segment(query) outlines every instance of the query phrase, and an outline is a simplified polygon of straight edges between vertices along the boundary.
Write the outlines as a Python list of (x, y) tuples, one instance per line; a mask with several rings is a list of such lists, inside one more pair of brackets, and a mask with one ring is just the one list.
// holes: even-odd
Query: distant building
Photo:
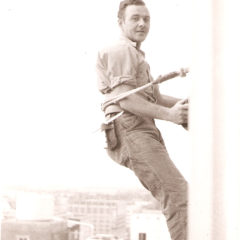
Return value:
[(62, 219), (54, 219), (53, 211), (54, 205), (52, 196), (47, 194), (40, 194), (32, 192), (23, 192), (18, 195), (16, 202), (16, 216), (13, 218), (6, 218), (2, 220), (1, 225), (1, 240), (57, 240), (67, 240), (68, 234), (68, 229), (66, 221)]
[(7, 220), (3, 220), (1, 224), (1, 240), (54, 240), (58, 239), (59, 240), (67, 240), (68, 238), (68, 230), (67, 225), (65, 221), (58, 221), (54, 220), (44, 221), (39, 221)]
[(68, 240), (86, 240), (88, 237), (93, 236), (94, 226), (91, 224), (84, 222), (73, 220), (69, 220), (67, 221), (68, 225), (68, 230), (69, 228), (68, 235)]
[(130, 224), (130, 240), (140, 240), (138, 239), (154, 240), (159, 239), (170, 240), (170, 236), (167, 227), (165, 218), (161, 211), (151, 210), (144, 210), (143, 212), (139, 213), (134, 213), (131, 215)]
[(126, 208), (126, 204), (122, 201), (115, 200), (97, 199), (85, 199), (71, 204), (69, 211), (73, 213), (74, 216), (84, 220), (85, 221), (94, 225), (94, 234), (113, 234), (117, 236), (125, 239), (126, 231), (127, 227), (126, 218), (127, 213)]

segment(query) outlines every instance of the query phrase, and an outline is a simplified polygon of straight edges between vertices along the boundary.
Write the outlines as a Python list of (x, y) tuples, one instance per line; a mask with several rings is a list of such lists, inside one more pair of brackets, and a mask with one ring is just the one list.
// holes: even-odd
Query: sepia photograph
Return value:
[(161, 1), (147, 0), (94, 0), (90, 1), (74, 0), (3, 0), (0, 4), (0, 153), (0, 223), (1, 240), (240, 240), (240, 234), (240, 149), (240, 107), (239, 82), (240, 72), (238, 67), (240, 34), (235, 26), (239, 19), (236, 3), (231, 0), (200, 1), (182, 0)]

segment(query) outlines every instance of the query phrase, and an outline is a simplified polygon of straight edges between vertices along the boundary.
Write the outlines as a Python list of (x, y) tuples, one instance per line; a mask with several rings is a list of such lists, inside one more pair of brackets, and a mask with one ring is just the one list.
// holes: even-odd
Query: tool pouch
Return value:
[(107, 124), (102, 124), (101, 126), (101, 130), (104, 131), (105, 131), (106, 140), (107, 144), (107, 148), (110, 150), (114, 150), (117, 146), (118, 144), (118, 140), (115, 128), (115, 124), (113, 120), (112, 122), (111, 122)]

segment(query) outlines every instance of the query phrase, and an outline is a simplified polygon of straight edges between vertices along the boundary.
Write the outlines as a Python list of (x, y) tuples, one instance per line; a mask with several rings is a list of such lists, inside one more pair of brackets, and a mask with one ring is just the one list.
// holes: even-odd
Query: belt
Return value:
[(106, 116), (105, 124), (108, 124), (115, 120), (122, 115), (124, 111), (120, 111), (122, 112), (108, 113)]
[(106, 108), (104, 112), (105, 112), (105, 116), (107, 116), (109, 114), (114, 113), (118, 113), (123, 111), (120, 107), (119, 105), (113, 104), (111, 105), (110, 105)]

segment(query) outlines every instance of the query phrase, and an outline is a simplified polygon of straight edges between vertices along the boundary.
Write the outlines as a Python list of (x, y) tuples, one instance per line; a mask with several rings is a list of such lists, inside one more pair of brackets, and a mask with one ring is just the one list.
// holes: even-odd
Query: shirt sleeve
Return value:
[(110, 91), (116, 87), (122, 84), (130, 85), (136, 88), (137, 84), (136, 79), (137, 72), (138, 60), (135, 47), (124, 45), (120, 45), (98, 55), (97, 69), (98, 75), (98, 80), (99, 90), (104, 93)]

